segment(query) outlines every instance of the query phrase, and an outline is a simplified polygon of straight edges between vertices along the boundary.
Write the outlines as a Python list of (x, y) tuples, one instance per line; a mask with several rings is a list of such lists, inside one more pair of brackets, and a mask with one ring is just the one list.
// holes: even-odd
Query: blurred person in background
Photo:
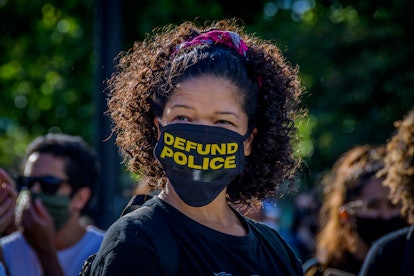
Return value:
[(9, 234), (15, 230), (14, 217), (14, 213), (17, 194), (16, 188), (14, 186), (14, 182), (6, 171), (0, 168), (0, 237), (4, 236)]
[[(16, 204), (15, 214), (16, 226), (18, 230), (0, 239), (3, 260), (9, 275), (79, 275), (84, 261), (88, 256), (98, 251), (104, 235), (103, 231), (91, 225), (83, 225), (81, 217), (91, 197), (98, 178), (99, 167), (95, 154), (81, 137), (62, 134), (49, 134), (37, 138), (29, 144), (23, 160), (21, 175), (16, 179), (17, 188), (20, 192)], [(2, 175), (2, 182), (14, 187), (13, 180), (5, 175), (3, 170)], [(8, 201), (3, 201), (0, 208), (9, 205)]]
[(279, 206), (277, 205), (276, 200), (272, 199), (267, 199), (263, 201), (263, 206), (261, 210), (262, 212), (262, 216), (261, 221), (270, 227), (280, 232), (281, 232), (281, 210)]
[(293, 203), (293, 215), (292, 222), (287, 235), (286, 240), (293, 249), (302, 262), (304, 262), (314, 256), (315, 250), (315, 241), (318, 228), (318, 216), (320, 205), (316, 197), (313, 192), (301, 192), (295, 196)]
[(356, 275), (359, 271), (363, 261), (373, 241), (392, 231), (407, 226), (400, 214), (400, 208), (389, 201), (389, 189), (381, 184), (384, 178), (376, 175), (384, 166), (385, 146), (362, 145), (354, 147), (344, 154), (337, 160), (332, 169), (322, 180), (323, 190), (323, 199), (320, 214), (320, 230), (317, 235), (316, 248), (316, 257), (308, 260), (303, 265), (305, 275)]
[[(17, 195), (17, 192), (14, 186), (14, 182), (6, 171), (0, 168), (0, 237), (6, 236), (11, 233), (15, 230), (14, 215), (15, 208)], [(0, 276), (6, 276), (6, 270), (4, 266), (4, 260), (0, 252)]]
[(386, 178), (383, 183), (385, 186), (390, 188), (392, 201), (397, 204), (401, 204), (401, 212), (411, 226), (393, 232), (383, 237), (372, 245), (360, 273), (361, 276), (402, 275), (414, 275), (414, 169), (414, 107), (405, 116), (403, 120), (399, 120), (395, 122), (396, 132), (388, 142), (385, 163), (384, 173), (386, 173)]

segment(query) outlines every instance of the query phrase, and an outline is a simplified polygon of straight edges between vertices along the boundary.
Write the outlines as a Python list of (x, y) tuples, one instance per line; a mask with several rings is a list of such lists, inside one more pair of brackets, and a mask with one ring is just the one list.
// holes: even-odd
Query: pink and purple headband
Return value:
[[(229, 31), (214, 30), (202, 33), (193, 38), (178, 45), (176, 47), (172, 55), (173, 56), (179, 51), (188, 47), (195, 45), (208, 44), (212, 45), (216, 44), (220, 44), (235, 49), (239, 55), (243, 57), (248, 61), (247, 53), (248, 49), (247, 45), (245, 43), (237, 33)], [(257, 78), (259, 88), (263, 87), (262, 86), (262, 80), (260, 75)]]
[(242, 56), (247, 59), (247, 54), (248, 48), (247, 46), (237, 33), (229, 31), (214, 30), (204, 33), (202, 33), (190, 40), (177, 45), (172, 55), (173, 56), (180, 50), (194, 45), (207, 44), (221, 44), (227, 46), (236, 50), (238, 54)]

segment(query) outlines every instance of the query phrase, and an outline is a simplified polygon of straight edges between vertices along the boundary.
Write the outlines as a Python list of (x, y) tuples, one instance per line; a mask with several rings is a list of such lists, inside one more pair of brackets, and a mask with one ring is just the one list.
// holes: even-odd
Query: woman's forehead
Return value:
[(167, 104), (170, 108), (176, 106), (196, 107), (199, 106), (204, 107), (205, 105), (219, 107), (234, 109), (244, 108), (242, 104), (243, 100), (242, 91), (230, 81), (223, 78), (208, 76), (188, 79), (179, 84), (174, 92), (168, 100)]

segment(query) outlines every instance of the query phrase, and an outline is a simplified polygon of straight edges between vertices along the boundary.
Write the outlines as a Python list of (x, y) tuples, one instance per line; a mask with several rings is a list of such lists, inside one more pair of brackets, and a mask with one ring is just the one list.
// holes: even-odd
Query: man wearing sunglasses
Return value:
[(22, 173), (16, 180), (16, 186), (19, 192), (15, 209), (17, 231), (5, 237), (0, 240), (3, 256), (3, 261), (10, 275), (79, 275), (83, 262), (88, 256), (97, 252), (99, 248), (104, 235), (103, 231), (91, 225), (87, 226), (81, 222), (81, 218), (88, 203), (91, 198), (98, 176), (98, 164), (94, 153), (84, 140), (77, 136), (72, 136), (64, 134), (50, 134), (36, 138), (28, 147), (22, 163)]

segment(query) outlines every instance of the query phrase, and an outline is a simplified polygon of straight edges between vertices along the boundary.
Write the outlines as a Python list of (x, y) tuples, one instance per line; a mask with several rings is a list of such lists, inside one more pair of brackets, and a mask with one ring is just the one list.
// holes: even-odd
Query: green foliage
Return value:
[[(1, 104), (0, 119), (0, 166), (15, 167), (18, 159), (23, 153), (27, 143), (36, 136), (50, 132), (63, 132), (80, 135), (90, 140), (93, 134), (93, 129), (91, 121), (94, 109), (92, 101), (92, 64), (90, 56), (92, 52), (92, 6), (82, 1), (38, 1), (10, 0), (1, 2), (0, 17), (2, 18), (0, 40), (0, 81), (1, 89), (0, 100)], [(85, 124), (80, 127), (81, 122), (90, 122)]]
[(392, 134), (394, 121), (401, 118), (414, 104), (414, 69), (411, 65), (414, 55), (413, 41), (410, 32), (410, 12), (414, 7), (413, 3), (408, 1), (330, 1), (317, 3), (313, 6), (309, 4), (309, 9), (302, 9), (303, 13), (295, 13), (292, 5), (282, 9), (281, 3), (295, 3), (295, 1), (277, 1), (272, 3), (279, 7), (278, 11), (271, 16), (264, 17), (250, 28), (255, 29), (269, 39), (275, 40), (282, 49), (286, 49), (286, 56), (295, 64), (299, 64), (303, 81), (309, 92), (303, 99), (309, 110), (311, 134), (311, 139), (304, 142), (313, 144), (313, 153), (305, 157), (313, 178), (320, 172), (329, 168), (338, 156), (355, 145), (369, 143), (375, 144), (384, 143)]
[(178, 1), (165, 0), (155, 1), (147, 0), (143, 1), (127, 0), (123, 2), (124, 34), (124, 39), (125, 49), (131, 47), (132, 43), (136, 40), (144, 38), (145, 35), (152, 32), (156, 28), (162, 27), (169, 24), (178, 24), (186, 20), (193, 20), (197, 18), (201, 21), (215, 19), (224, 17), (223, 12), (220, 2), (214, 1), (176, 0)]

